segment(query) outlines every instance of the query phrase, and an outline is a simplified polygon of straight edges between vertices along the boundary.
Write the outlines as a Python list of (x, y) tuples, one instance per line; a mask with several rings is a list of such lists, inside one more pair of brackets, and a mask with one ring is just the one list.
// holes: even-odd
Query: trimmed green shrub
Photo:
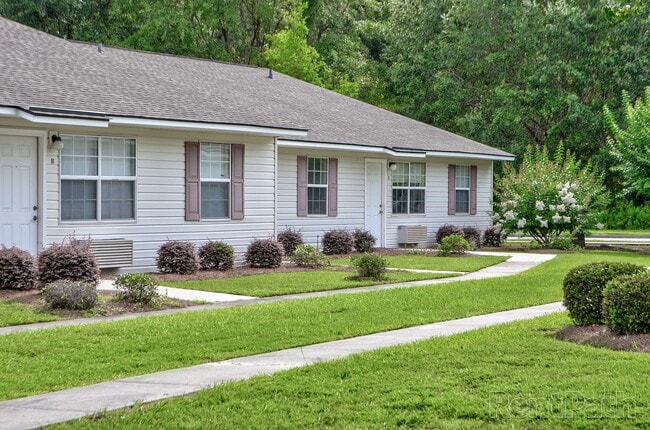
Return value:
[(481, 232), (478, 228), (469, 226), (471, 227), (463, 227), (463, 233), (462, 237), (468, 242), (473, 249), (479, 248), (481, 245)]
[(619, 277), (609, 282), (603, 292), (603, 310), (605, 323), (612, 330), (621, 334), (650, 333), (650, 272), (646, 271), (636, 274)]
[(376, 280), (381, 280), (385, 278), (387, 262), (380, 254), (374, 253), (366, 253), (361, 255), (352, 257), (352, 263), (357, 269), (357, 276), (360, 278), (368, 278)]
[(234, 265), (235, 255), (234, 248), (222, 241), (209, 241), (200, 247), (199, 251), (200, 265), (202, 270), (210, 270), (214, 269), (222, 271), (232, 269)]
[(351, 233), (342, 229), (335, 229), (325, 233), (322, 240), (323, 248), (323, 253), (327, 255), (331, 255), (348, 254), (352, 252), (354, 244), (354, 239)]
[(470, 244), (460, 235), (453, 234), (443, 238), (442, 242), (438, 248), (440, 256), (446, 256), (450, 254), (463, 254), (467, 251), (471, 250)]
[(582, 326), (604, 323), (602, 311), (603, 303), (603, 291), (608, 282), (623, 275), (630, 275), (646, 271), (643, 266), (620, 262), (607, 262), (603, 261), (581, 265), (570, 270), (565, 276), (563, 282), (564, 297), (563, 302), (571, 317), (577, 325)]
[(46, 303), (54, 308), (58, 308), (74, 310), (85, 310), (93, 308), (96, 304), (98, 299), (95, 285), (81, 281), (63, 280), (58, 280), (48, 284), (43, 288), (43, 292)]
[(50, 283), (60, 280), (67, 280), (84, 282), (95, 286), (99, 283), (100, 271), (95, 257), (92, 252), (88, 241), (79, 241), (73, 238), (70, 238), (60, 243), (55, 243), (50, 245), (38, 254), (37, 263), (37, 276), (39, 285), (42, 287)]
[(357, 252), (364, 253), (370, 252), (373, 248), (376, 242), (376, 238), (368, 231), (359, 229), (356, 229), (353, 233), (354, 243), (354, 247)]
[(158, 269), (164, 273), (192, 274), (198, 272), (200, 265), (200, 260), (195, 246), (192, 242), (176, 241), (168, 241), (160, 246), (158, 250), (157, 265)]
[(150, 274), (137, 273), (121, 274), (115, 281), (114, 284), (118, 291), (117, 296), (120, 300), (125, 300), (132, 303), (146, 304), (150, 304), (156, 300), (159, 296), (157, 289), (157, 280)]
[(439, 228), (436, 233), (436, 243), (441, 244), (444, 238), (453, 234), (458, 236), (463, 237), (464, 233), (463, 228), (459, 226), (449, 224), (445, 224)]
[(329, 261), (325, 255), (317, 250), (314, 246), (307, 244), (302, 244), (297, 247), (290, 259), (293, 263), (300, 267), (311, 267), (313, 268), (322, 267), (329, 264)]
[(502, 243), (503, 239), (502, 233), (500, 228), (493, 226), (487, 228), (483, 234), (483, 238), (482, 245), (490, 247), (500, 247)]
[(248, 246), (244, 261), (252, 267), (265, 268), (272, 268), (279, 267), (282, 262), (283, 253), (284, 255), (282, 244), (272, 239), (256, 239)]
[(548, 247), (552, 249), (565, 250), (573, 250), (581, 248), (573, 244), (573, 239), (565, 236), (562, 236), (552, 239)]
[(618, 200), (614, 204), (610, 204), (610, 207), (602, 213), (601, 221), (607, 228), (612, 229), (643, 230), (650, 229), (650, 205), (646, 204), (645, 205), (635, 206), (633, 201), (626, 204), (621, 204)]
[(284, 251), (285, 255), (289, 256), (293, 254), (296, 248), (304, 243), (302, 233), (288, 226), (284, 231), (278, 234), (278, 240), (283, 246)]
[(20, 249), (16, 247), (7, 248), (3, 245), (0, 249), (0, 289), (16, 289), (25, 290), (35, 288), (36, 284), (36, 271), (34, 259), (29, 252)]

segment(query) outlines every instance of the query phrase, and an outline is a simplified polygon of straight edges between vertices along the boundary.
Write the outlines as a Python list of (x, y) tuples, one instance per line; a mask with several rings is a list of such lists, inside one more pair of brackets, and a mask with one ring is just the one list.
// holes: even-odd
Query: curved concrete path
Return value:
[[(209, 304), (141, 313), (124, 314), (115, 316), (100, 316), (87, 318), (28, 324), (8, 327), (0, 327), (0, 336), (16, 333), (51, 328), (91, 324), (129, 319), (141, 317), (168, 315), (185, 312), (193, 312), (239, 306), (244, 306), (270, 303), (289, 300), (298, 300), (342, 294), (350, 294), (398, 288), (406, 288), (470, 280), (493, 278), (513, 275), (524, 271), (555, 257), (555, 254), (500, 253), (486, 252), (474, 252), (478, 255), (498, 255), (510, 257), (507, 261), (456, 277), (406, 282), (373, 286), (292, 294), (260, 298), (250, 298), (246, 296), (233, 296), (243, 298)], [(204, 292), (192, 290), (171, 289), (184, 292), (191, 291), (195, 300), (202, 300)]]
[[(404, 344), (441, 336), (447, 336), (494, 325), (532, 318), (564, 310), (560, 302), (430, 324), (284, 350), (133, 377), (12, 400), (0, 402), (0, 429), (29, 429), (70, 420), (100, 412), (125, 408), (139, 402), (149, 402), (188, 394), (226, 382), (247, 379), (256, 375), (269, 374), (315, 363), (343, 358), (356, 353)], [(463, 279), (482, 279), (519, 273), (554, 257), (554, 255), (525, 254), (515, 256), (506, 262), (470, 274), (466, 277), (449, 278), (446, 282), (456, 282)], [(297, 295), (252, 300), (257, 303), (304, 298), (305, 295)], [(393, 284), (392, 288), (406, 287), (410, 285)], [(438, 283), (443, 280), (427, 281), (427, 284)], [(220, 305), (234, 305), (239, 302), (228, 302)], [(239, 304), (248, 304), (249, 300), (243, 300)], [(310, 297), (319, 295), (311, 292)], [(390, 286), (381, 286), (384, 290)], [(214, 308), (214, 304), (206, 308)]]

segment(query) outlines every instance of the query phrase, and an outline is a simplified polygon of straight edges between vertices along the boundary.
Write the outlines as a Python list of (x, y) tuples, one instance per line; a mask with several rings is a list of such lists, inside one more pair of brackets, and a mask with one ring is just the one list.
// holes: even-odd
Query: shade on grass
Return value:
[(55, 316), (44, 312), (33, 311), (26, 305), (19, 303), (0, 302), (0, 327), (33, 323), (38, 322), (53, 321), (59, 319)]
[[(508, 257), (500, 256), (478, 256), (474, 255), (452, 256), (444, 257), (433, 255), (406, 254), (397, 256), (386, 256), (387, 266), (391, 268), (408, 269), (435, 270), (446, 271), (473, 272), (502, 262), (508, 259)], [(351, 258), (340, 258), (331, 260), (332, 264), (345, 265), (351, 265)]]
[(405, 426), (411, 428), (534, 428), (538, 429), (579, 428), (647, 428), (650, 424), (650, 386), (647, 379), (650, 372), (650, 359), (644, 354), (611, 351), (555, 340), (550, 334), (571, 322), (564, 313), (498, 326), (445, 338), (439, 338), (357, 355), (344, 359), (216, 387), (190, 396), (162, 401), (132, 410), (116, 411), (98, 420), (85, 420), (60, 426), (64, 428), (208, 428), (218, 423), (218, 428), (395, 428)]
[(0, 398), (6, 399), (152, 372), (366, 334), (375, 332), (562, 300), (562, 277), (571, 268), (584, 263), (603, 260), (622, 261), (650, 265), (650, 257), (626, 253), (594, 252), (577, 254), (564, 254), (521, 274), (504, 278), (317, 298), (313, 299), (137, 319), (85, 326), (60, 328), (0, 337), (0, 368), (8, 370), (0, 373)]
[(354, 272), (330, 271), (310, 271), (308, 272), (296, 272), (274, 273), (229, 278), (171, 282), (162, 282), (164, 286), (205, 291), (244, 295), (258, 297), (264, 297), (289, 294), (360, 287), (374, 285), (450, 277), (449, 274), (404, 272), (389, 272), (384, 281), (377, 281), (369, 279), (361, 280), (353, 280)]

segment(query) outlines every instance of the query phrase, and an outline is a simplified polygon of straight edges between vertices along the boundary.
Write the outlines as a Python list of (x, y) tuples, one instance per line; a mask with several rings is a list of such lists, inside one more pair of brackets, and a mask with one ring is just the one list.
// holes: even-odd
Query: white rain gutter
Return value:
[(426, 153), (426, 155), (431, 157), (446, 158), (469, 159), (476, 159), (498, 161), (514, 161), (516, 156), (505, 156), (482, 154), (477, 154), (454, 152), (443, 152), (431, 151)]
[(279, 139), (277, 143), (279, 147), (296, 148), (303, 148), (329, 150), (342, 151), (351, 151), (389, 155), (393, 157), (424, 158), (426, 157), (426, 153), (422, 152), (415, 152), (397, 151), (386, 148), (360, 145), (325, 143), (302, 141), (288, 141)]

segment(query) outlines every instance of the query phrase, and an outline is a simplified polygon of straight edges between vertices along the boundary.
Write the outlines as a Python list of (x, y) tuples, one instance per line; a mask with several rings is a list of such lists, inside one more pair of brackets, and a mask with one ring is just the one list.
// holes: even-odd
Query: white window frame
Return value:
[[(471, 184), (471, 167), (468, 165), (456, 165), (455, 172), (455, 186), (456, 200), (455, 204), (456, 214), (469, 214), (471, 204), (470, 200), (471, 196), (470, 190)], [(467, 210), (460, 210), (459, 207), (458, 191), (466, 192), (467, 198)], [(464, 179), (464, 176), (459, 175), (462, 170), (466, 170), (466, 177), (467, 187), (462, 187), (458, 185), (460, 183), (460, 179)]]
[[(329, 176), (330, 172), (329, 159), (328, 157), (307, 157), (307, 216), (327, 216), (329, 208)], [(314, 213), (311, 210), (312, 205), (310, 203), (310, 189), (314, 189), (316, 188), (325, 190), (325, 207), (324, 212)], [(320, 174), (325, 173), (325, 179), (324, 183), (312, 183), (310, 180), (312, 176), (310, 173), (316, 173)], [(310, 169), (312, 160), (320, 160), (321, 166), (325, 165), (325, 170), (320, 170)]]
[[(59, 171), (59, 220), (63, 223), (107, 223), (132, 222), (137, 220), (137, 150), (138, 144), (136, 138), (119, 136), (76, 135), (61, 135), (64, 144), (71, 144), (70, 140), (74, 140), (74, 138), (97, 139), (97, 151), (93, 157), (96, 163), (97, 175), (63, 174), (63, 168), (65, 157), (62, 153), (60, 156)], [(96, 198), (95, 207), (95, 218), (91, 219), (63, 219), (62, 191), (63, 181), (95, 181), (95, 194)], [(104, 219), (102, 216), (102, 182), (109, 182), (116, 181), (131, 182), (133, 189), (133, 218), (108, 218)], [(120, 139), (132, 141), (134, 146), (134, 153), (133, 157), (102, 156), (102, 142), (110, 139)], [(102, 171), (102, 158), (110, 158), (133, 159), (133, 176), (117, 175), (105, 175)]]
[[(392, 190), (405, 190), (407, 195), (406, 212), (396, 212), (394, 204), (394, 194), (391, 192), (391, 198), (393, 201), (392, 208), (392, 214), (399, 215), (424, 215), (426, 212), (426, 189), (427, 167), (426, 162), (395, 162), (399, 169), (400, 165), (408, 165), (408, 185), (395, 185), (394, 179), (391, 179)], [(424, 198), (421, 212), (411, 212), (411, 191), (415, 190), (422, 190)], [(412, 181), (412, 164), (424, 165), (424, 171), (423, 186), (415, 186), (411, 185)]]
[[(203, 211), (204, 204), (201, 204), (201, 208), (200, 219), (209, 221), (220, 220), (229, 220), (231, 216), (232, 194), (231, 196), (232, 183), (232, 151), (231, 144), (218, 142), (202, 141), (198, 143), (199, 145), (200, 187), (204, 183), (227, 183), (227, 195), (226, 216), (222, 217), (218, 217), (204, 216)], [(202, 150), (204, 145), (215, 145), (223, 148), (227, 148), (228, 159), (227, 160), (227, 168), (224, 170), (229, 173), (227, 178), (220, 178), (204, 177)], [(203, 200), (204, 191), (201, 191), (201, 200)]]

